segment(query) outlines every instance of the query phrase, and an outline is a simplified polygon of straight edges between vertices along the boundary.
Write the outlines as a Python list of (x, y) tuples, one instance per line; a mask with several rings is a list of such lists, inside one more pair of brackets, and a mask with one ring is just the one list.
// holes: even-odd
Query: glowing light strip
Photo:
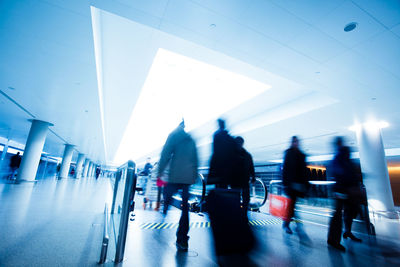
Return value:
[(96, 68), (98, 87), (99, 103), (100, 109), (103, 139), (105, 158), (107, 161), (107, 149), (106, 142), (105, 127), (104, 112), (103, 89), (103, 83), (102, 62), (102, 58), (101, 35), (101, 21), (100, 23), (101, 17), (100, 12), (96, 7), (91, 6), (91, 12), (94, 46), (95, 54)]

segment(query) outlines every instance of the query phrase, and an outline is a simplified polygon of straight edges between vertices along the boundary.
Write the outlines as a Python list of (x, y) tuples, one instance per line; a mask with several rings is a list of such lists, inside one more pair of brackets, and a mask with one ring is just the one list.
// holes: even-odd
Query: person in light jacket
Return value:
[(168, 180), (164, 192), (164, 204), (163, 213), (166, 214), (172, 198), (172, 195), (180, 189), (182, 190), (182, 195), (181, 216), (177, 233), (177, 238), (176, 245), (179, 250), (188, 251), (188, 247), (189, 215), (189, 205), (188, 207), (189, 189), (190, 185), (194, 184), (198, 174), (197, 170), (198, 166), (198, 160), (196, 144), (191, 136), (184, 131), (185, 125), (183, 120), (176, 129), (170, 133), (162, 150), (158, 170), (158, 178), (160, 178), (169, 163), (169, 171)]

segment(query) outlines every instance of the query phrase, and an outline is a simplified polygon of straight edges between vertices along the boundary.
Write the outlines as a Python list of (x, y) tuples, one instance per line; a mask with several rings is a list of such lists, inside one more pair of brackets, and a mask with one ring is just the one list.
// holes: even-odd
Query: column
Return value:
[(381, 131), (379, 123), (366, 123), (357, 127), (356, 132), (358, 143), (361, 167), (363, 175), (363, 182), (366, 187), (369, 207), (371, 210), (382, 211), (387, 211), (390, 218), (396, 218), (394, 210), (394, 205), (387, 166), (384, 148), (381, 135)]
[(79, 153), (78, 156), (77, 164), (76, 169), (75, 178), (79, 178), (78, 179), (82, 177), (83, 164), (84, 160), (85, 157), (83, 153)]
[(68, 178), (70, 166), (73, 154), (74, 145), (69, 144), (65, 144), (65, 147), (62, 161), (61, 165), (59, 178)]
[(92, 177), (95, 177), (95, 173), (97, 166), (97, 164), (94, 164), (93, 167), (92, 173)]
[[(9, 145), (8, 146), (9, 139), (6, 144), (5, 144), (1, 155), (0, 162), (0, 173), (3, 169), (3, 167), (4, 159), (7, 153)], [(9, 171), (6, 168), (5, 172)]]
[(92, 177), (92, 175), (93, 163), (91, 162), (90, 161), (88, 173), (87, 177)]
[(34, 181), (35, 179), (42, 152), (49, 126), (53, 126), (54, 125), (44, 121), (36, 120), (32, 120), (32, 124), (30, 129), (21, 163), (17, 177), (17, 181)]
[(86, 177), (88, 176), (88, 172), (90, 160), (87, 158), (86, 157), (83, 171), (83, 173), (82, 177)]

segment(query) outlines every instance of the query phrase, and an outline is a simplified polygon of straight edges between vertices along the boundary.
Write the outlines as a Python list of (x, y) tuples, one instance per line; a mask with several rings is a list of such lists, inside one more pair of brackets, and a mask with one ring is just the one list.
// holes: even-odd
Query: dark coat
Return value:
[(10, 167), (13, 168), (19, 168), (21, 161), (21, 156), (17, 154), (16, 154), (12, 156), (10, 162)]
[(169, 169), (168, 182), (182, 184), (194, 184), (198, 175), (197, 169), (198, 167), (198, 158), (196, 144), (190, 135), (185, 132), (183, 128), (179, 126), (169, 135), (161, 153), (158, 168), (158, 177), (161, 177), (168, 164), (170, 164)]
[(283, 185), (290, 190), (295, 190), (296, 185), (301, 184), (299, 185), (304, 185), (304, 189), (308, 187), (307, 170), (305, 159), (305, 154), (301, 152), (298, 148), (293, 148), (291, 147), (285, 151), (284, 161), (283, 165), (282, 180)]
[(343, 145), (335, 156), (332, 162), (331, 169), (331, 173), (335, 182), (334, 190), (337, 192), (346, 193), (349, 188), (358, 186), (361, 184), (361, 180), (359, 176), (356, 172), (355, 167), (351, 161), (350, 156), (350, 149)]
[(209, 173), (208, 178), (218, 178), (222, 184), (230, 184), (233, 176), (234, 170), (234, 165), (236, 161), (237, 154), (238, 148), (236, 143), (233, 137), (225, 130), (219, 130), (214, 133), (213, 139), (213, 153), (211, 157), (210, 164)]
[(239, 154), (237, 160), (238, 160), (236, 164), (234, 170), (235, 170), (234, 177), (232, 184), (233, 187), (245, 187), (249, 186), (249, 184), (250, 178), (254, 179), (255, 177), (255, 172), (253, 160), (251, 154), (243, 148), (239, 148), (238, 151)]

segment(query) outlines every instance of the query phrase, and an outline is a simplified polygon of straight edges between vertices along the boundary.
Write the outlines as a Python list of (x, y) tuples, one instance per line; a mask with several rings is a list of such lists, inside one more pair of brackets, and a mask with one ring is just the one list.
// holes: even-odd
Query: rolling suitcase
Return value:
[(216, 252), (217, 256), (233, 254), (243, 254), (249, 252), (254, 247), (255, 239), (252, 231), (249, 225), (246, 211), (240, 207), (240, 192), (236, 190), (220, 189), (216, 189), (209, 192), (207, 199), (207, 209), (209, 214)]

